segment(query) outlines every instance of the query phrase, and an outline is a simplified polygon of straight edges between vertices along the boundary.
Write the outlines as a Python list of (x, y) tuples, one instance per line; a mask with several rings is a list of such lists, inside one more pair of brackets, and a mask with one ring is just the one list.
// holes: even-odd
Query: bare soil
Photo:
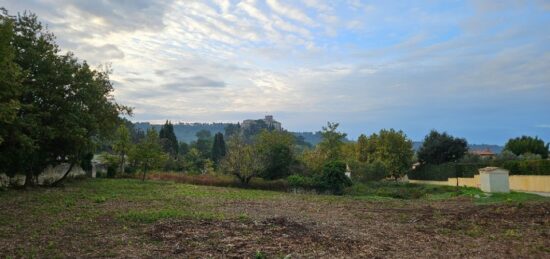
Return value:
[(236, 203), (227, 204), (228, 210), (244, 212), (248, 215), (254, 215), (253, 219), (212, 221), (174, 220), (163, 221), (153, 225), (146, 233), (153, 239), (159, 241), (162, 247), (160, 255), (181, 257), (221, 257), (238, 258), (255, 256), (254, 251), (260, 251), (269, 257), (316, 258), (323, 257), (357, 258), (361, 257), (392, 258), (444, 257), (449, 258), (550, 258), (550, 203), (538, 203), (518, 205), (474, 205), (467, 201), (457, 201), (450, 202), (434, 202), (430, 204), (421, 204), (409, 201), (405, 204), (394, 204), (355, 202), (344, 204), (318, 204), (295, 202), (281, 204), (268, 202)]

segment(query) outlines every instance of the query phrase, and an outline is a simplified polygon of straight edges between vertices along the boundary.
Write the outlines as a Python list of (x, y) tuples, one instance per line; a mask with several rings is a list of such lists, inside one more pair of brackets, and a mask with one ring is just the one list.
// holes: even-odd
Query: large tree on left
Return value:
[(2, 19), (10, 22), (12, 29), (1, 33), (0, 38), (4, 39), (5, 34), (11, 37), (10, 46), (16, 52), (13, 60), (21, 70), (21, 79), (17, 86), (15, 102), (18, 106), (15, 119), (4, 128), (4, 140), (0, 145), (0, 170), (10, 175), (23, 172), (26, 176), (25, 185), (31, 185), (33, 181), (47, 166), (62, 163), (70, 163), (69, 169), (54, 185), (63, 180), (75, 164), (92, 151), (97, 141), (115, 132), (120, 113), (130, 112), (128, 108), (115, 103), (112, 94), (113, 88), (109, 78), (109, 70), (100, 71), (90, 68), (86, 62), (80, 62), (72, 53), (62, 54), (54, 39), (54, 35), (46, 30), (33, 13), (27, 13), (13, 17), (3, 10)]

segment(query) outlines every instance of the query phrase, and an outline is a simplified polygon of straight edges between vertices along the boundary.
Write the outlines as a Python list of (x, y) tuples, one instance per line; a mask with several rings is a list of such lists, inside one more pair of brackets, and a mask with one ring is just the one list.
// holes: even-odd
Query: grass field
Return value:
[(347, 191), (345, 196), (295, 194), (279, 192), (191, 185), (164, 181), (142, 181), (127, 179), (92, 179), (72, 182), (61, 188), (38, 188), (30, 190), (10, 190), (0, 192), (0, 257), (234, 257), (294, 257), (496, 257), (523, 257), (550, 258), (550, 199), (521, 193), (486, 195), (474, 189), (466, 188), (461, 189), (427, 186), (380, 184), (357, 185)]

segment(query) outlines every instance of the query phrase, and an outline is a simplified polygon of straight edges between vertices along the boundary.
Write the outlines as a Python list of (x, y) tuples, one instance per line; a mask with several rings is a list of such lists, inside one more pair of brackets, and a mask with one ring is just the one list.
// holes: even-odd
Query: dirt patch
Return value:
[(259, 252), (266, 255), (284, 257), (288, 255), (312, 257), (314, 256), (345, 255), (357, 241), (344, 236), (335, 235), (321, 231), (313, 224), (301, 224), (284, 217), (267, 218), (261, 221), (247, 220), (202, 221), (184, 220), (173, 220), (155, 224), (148, 233), (154, 239), (162, 242), (165, 249), (165, 256), (175, 255), (187, 257), (211, 257), (209, 256), (234, 258), (253, 257)]

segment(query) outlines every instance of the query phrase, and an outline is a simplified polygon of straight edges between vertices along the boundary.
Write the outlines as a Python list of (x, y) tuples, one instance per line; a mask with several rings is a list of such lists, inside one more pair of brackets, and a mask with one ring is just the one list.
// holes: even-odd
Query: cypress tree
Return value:
[(212, 150), (212, 160), (214, 161), (215, 165), (218, 165), (220, 161), (226, 154), (226, 147), (225, 142), (223, 136), (223, 134), (219, 132), (215, 134), (214, 139)]
[(173, 126), (170, 121), (166, 121), (166, 122), (161, 128), (159, 133), (159, 137), (162, 145), (163, 151), (169, 153), (172, 157), (176, 157), (178, 153), (179, 147), (178, 141), (176, 136), (175, 135)]

